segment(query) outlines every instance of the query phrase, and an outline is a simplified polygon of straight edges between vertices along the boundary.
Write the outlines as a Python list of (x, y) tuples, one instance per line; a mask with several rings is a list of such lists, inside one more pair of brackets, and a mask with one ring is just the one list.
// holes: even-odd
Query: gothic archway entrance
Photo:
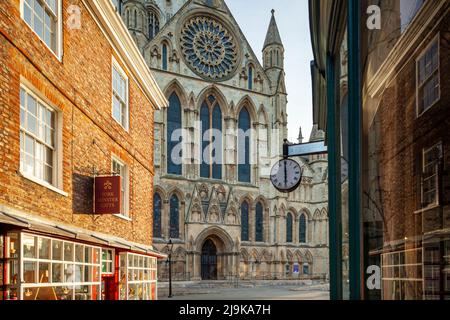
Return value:
[(201, 274), (202, 280), (217, 280), (217, 249), (214, 243), (211, 239), (207, 239), (204, 243), (202, 247), (201, 262)]

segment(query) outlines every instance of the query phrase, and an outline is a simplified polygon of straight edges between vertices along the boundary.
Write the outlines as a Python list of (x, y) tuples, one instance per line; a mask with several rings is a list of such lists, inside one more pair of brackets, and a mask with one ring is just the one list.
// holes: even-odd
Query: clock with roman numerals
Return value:
[(279, 191), (285, 193), (289, 193), (297, 189), (300, 184), (302, 180), (302, 169), (300, 165), (295, 161), (291, 159), (283, 159), (276, 164), (272, 169), (271, 174), (271, 181), (274, 187)]

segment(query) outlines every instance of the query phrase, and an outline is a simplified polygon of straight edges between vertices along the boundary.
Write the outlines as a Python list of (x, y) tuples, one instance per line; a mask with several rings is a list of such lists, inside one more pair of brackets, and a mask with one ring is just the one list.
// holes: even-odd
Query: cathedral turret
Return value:
[(274, 93), (285, 93), (284, 72), (284, 47), (280, 35), (276, 21), (275, 16), (275, 10), (272, 9), (272, 15), (268, 29), (265, 41), (263, 48), (263, 63), (265, 71), (270, 80), (271, 84), (271, 88)]
[(148, 17), (147, 11), (145, 7), (143, 2), (133, 1), (127, 0), (123, 0), (122, 3), (121, 15), (130, 33), (134, 39), (138, 47), (142, 50), (148, 40), (148, 33), (147, 29)]
[(264, 65), (264, 69), (267, 70), (274, 68), (279, 69), (284, 69), (284, 47), (280, 35), (276, 21), (275, 16), (275, 10), (272, 9), (272, 15), (268, 30), (263, 48)]

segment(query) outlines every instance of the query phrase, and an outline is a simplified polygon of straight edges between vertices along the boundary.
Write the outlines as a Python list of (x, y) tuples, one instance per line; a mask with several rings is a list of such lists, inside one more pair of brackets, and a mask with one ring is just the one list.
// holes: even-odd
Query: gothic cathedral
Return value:
[[(167, 253), (169, 238), (173, 244), (173, 277), (177, 280), (223, 280), (232, 278), (249, 279), (312, 279), (325, 278), (328, 271), (327, 158), (318, 156), (296, 159), (302, 165), (304, 178), (299, 189), (287, 196), (275, 190), (270, 183), (270, 170), (282, 153), (282, 145), (287, 133), (287, 97), (284, 66), (285, 52), (273, 10), (263, 49), (261, 63), (223, 0), (122, 0), (118, 10), (169, 102), (169, 108), (155, 113), (155, 144), (154, 157), (155, 169), (154, 220), (153, 227), (154, 247)], [(158, 268), (160, 280), (167, 279), (168, 265), (163, 261)], [(323, 133), (314, 129), (311, 135), (312, 140), (323, 138)]]

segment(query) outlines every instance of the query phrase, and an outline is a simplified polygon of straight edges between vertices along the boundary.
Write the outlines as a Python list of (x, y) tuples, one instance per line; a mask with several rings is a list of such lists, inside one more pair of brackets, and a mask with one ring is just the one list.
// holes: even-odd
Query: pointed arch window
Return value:
[(238, 176), (239, 182), (250, 183), (251, 181), (251, 175), (250, 156), (251, 148), (250, 150), (251, 134), (251, 122), (250, 115), (246, 107), (243, 107), (239, 113), (238, 126), (239, 131), (238, 134)]
[(255, 241), (258, 242), (263, 242), (264, 240), (263, 230), (264, 222), (263, 214), (264, 212), (263, 205), (259, 201), (256, 206), (255, 225)]
[(248, 88), (249, 90), (253, 90), (253, 80), (254, 82), (253, 75), (253, 67), (251, 66), (249, 66), (248, 73)]
[(137, 28), (137, 10), (134, 10), (134, 28)]
[(244, 201), (241, 205), (241, 241), (249, 241), (249, 206), (247, 201)]
[(168, 70), (168, 49), (167, 44), (164, 43), (162, 46), (162, 69), (166, 71)]
[(299, 242), (302, 243), (306, 243), (306, 218), (305, 214), (303, 214), (300, 216), (299, 223)]
[(177, 196), (173, 195), (170, 199), (170, 238), (175, 239), (179, 238), (179, 200)]
[(200, 167), (200, 173), (202, 178), (222, 179), (222, 113), (217, 100), (212, 94), (202, 103), (200, 114), (202, 131), (201, 140), (201, 157), (202, 161)]
[(157, 14), (153, 11), (149, 11), (148, 14), (148, 35), (150, 40), (151, 40), (156, 36), (159, 31), (159, 19)]
[(161, 226), (161, 219), (162, 205), (161, 196), (157, 193), (155, 193), (154, 198), (153, 209), (154, 207), (153, 222), (153, 237), (156, 238), (160, 238), (162, 237)]
[(182, 142), (181, 130), (182, 126), (181, 104), (178, 96), (174, 91), (169, 99), (169, 107), (167, 113), (167, 173), (175, 175), (182, 175), (182, 151), (180, 146)]
[(288, 213), (286, 217), (286, 242), (288, 243), (292, 243), (293, 241), (293, 218), (291, 213)]

